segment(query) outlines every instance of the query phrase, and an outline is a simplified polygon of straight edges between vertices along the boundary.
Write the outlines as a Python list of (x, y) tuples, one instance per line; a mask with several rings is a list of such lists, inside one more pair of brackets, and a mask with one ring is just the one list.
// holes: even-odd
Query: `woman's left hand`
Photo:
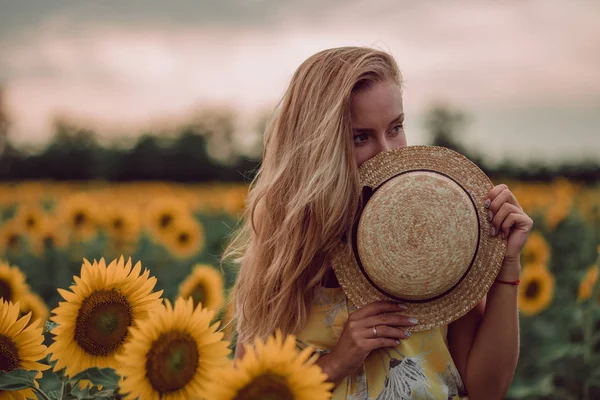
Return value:
[(533, 226), (533, 221), (522, 209), (514, 195), (505, 184), (500, 184), (491, 189), (488, 195), (485, 205), (488, 210), (488, 219), (491, 220), (491, 228), (490, 235), (494, 236), (499, 235), (504, 239), (508, 239), (507, 247), (504, 259), (504, 264), (516, 265), (520, 266), (520, 254), (526, 242), (528, 236)]

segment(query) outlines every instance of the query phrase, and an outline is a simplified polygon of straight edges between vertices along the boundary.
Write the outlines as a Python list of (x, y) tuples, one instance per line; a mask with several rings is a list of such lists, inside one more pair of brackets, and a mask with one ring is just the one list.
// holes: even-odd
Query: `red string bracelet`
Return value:
[(506, 281), (498, 279), (496, 279), (495, 282), (498, 283), (506, 284), (511, 285), (518, 286), (520, 284), (520, 280), (512, 281)]

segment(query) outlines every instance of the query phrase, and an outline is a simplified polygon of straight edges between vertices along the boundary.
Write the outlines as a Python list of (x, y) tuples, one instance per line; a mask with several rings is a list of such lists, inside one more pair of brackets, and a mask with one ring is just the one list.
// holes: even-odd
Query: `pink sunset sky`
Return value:
[(322, 49), (346, 45), (367, 45), (387, 50), (395, 56), (405, 77), (405, 105), (409, 143), (418, 145), (427, 141), (421, 117), (434, 102), (444, 101), (466, 112), (471, 119), (464, 140), (494, 161), (507, 157), (520, 160), (600, 159), (600, 2), (588, 0), (488, 1), (397, 1), (385, 0), (353, 1), (281, 1), (267, 0), (181, 1), (167, 2), (155, 0), (114, 2), (51, 1), (0, 1), (0, 83), (5, 87), (5, 100), (13, 123), (9, 138), (18, 144), (40, 144), (50, 139), (53, 117), (64, 114), (97, 128), (107, 141), (124, 132), (134, 136), (144, 129), (169, 121), (181, 120), (196, 110), (208, 107), (233, 107), (240, 116), (238, 123), (240, 135), (249, 135), (258, 115), (274, 107), (297, 66), (310, 55)]

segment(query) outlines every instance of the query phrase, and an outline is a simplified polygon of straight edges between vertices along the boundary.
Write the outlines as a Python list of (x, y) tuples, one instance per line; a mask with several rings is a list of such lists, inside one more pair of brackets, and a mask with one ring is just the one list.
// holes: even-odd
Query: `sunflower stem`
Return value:
[[(40, 389), (36, 387), (34, 387), (32, 388), (36, 395), (40, 395), (37, 397), (40, 397), (45, 400), (52, 400)], [(62, 394), (61, 397), (62, 399)]]
[(61, 383), (61, 386), (59, 399), (61, 399), (62, 400), (64, 396), (64, 390), (66, 381), (66, 377), (64, 377)]

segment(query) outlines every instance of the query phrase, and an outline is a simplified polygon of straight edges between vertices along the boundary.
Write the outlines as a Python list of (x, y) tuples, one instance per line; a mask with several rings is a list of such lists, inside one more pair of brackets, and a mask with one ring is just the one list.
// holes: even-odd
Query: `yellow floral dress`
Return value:
[[(447, 326), (414, 334), (408, 339), (402, 340), (398, 347), (375, 350), (368, 356), (360, 370), (353, 375), (345, 378), (333, 391), (333, 400), (413, 400), (439, 399), (448, 400), (467, 399), (463, 383), (450, 354), (447, 343)], [(340, 337), (349, 313), (357, 309), (348, 299), (341, 288), (330, 288), (320, 287), (315, 294), (308, 321), (305, 327), (297, 333), (299, 348), (310, 346), (321, 352), (326, 352), (334, 348)]]

